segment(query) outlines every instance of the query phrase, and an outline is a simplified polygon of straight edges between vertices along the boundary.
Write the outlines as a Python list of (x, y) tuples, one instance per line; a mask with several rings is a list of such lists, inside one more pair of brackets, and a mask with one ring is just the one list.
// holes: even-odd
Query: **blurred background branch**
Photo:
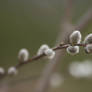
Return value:
[[(81, 31), (84, 29), (82, 28), (85, 28), (89, 23), (92, 18), (92, 10), (91, 9), (86, 12), (82, 17), (77, 24), (77, 27), (74, 27), (71, 22), (72, 22), (72, 14), (73, 16), (72, 12), (73, 6), (72, 8), (73, 4), (73, 0), (67, 0), (66, 8), (65, 12), (66, 10), (64, 20), (62, 22), (62, 26), (61, 24), (62, 28), (61, 30), (62, 30), (59, 34), (58, 39), (56, 44), (62, 42), (67, 43), (69, 34), (74, 31), (74, 28), (76, 30), (77, 29)], [(41, 78), (39, 79), (36, 85), (35, 91), (36, 90), (35, 92), (47, 92), (49, 85), (49, 80), (51, 76), (55, 71), (55, 70), (57, 67), (60, 61), (62, 61), (64, 56), (64, 51), (62, 52), (60, 51), (56, 53), (56, 56), (53, 60), (49, 61), (49, 64), (47, 64), (43, 71)]]
[(82, 30), (87, 26), (89, 25), (90, 22), (91, 24), (92, 18), (92, 8), (89, 8), (91, 9), (87, 9), (89, 10), (78, 20), (77, 25), (75, 28), (75, 29)]
[[(50, 61), (49, 62), (45, 67), (43, 71), (42, 75), (38, 81), (35, 88), (34, 87), (35, 92), (47, 92), (48, 90), (49, 84), (49, 80), (51, 76), (55, 70), (58, 65), (60, 61), (62, 61), (64, 54), (64, 52), (58, 51), (60, 52), (56, 52), (56, 55), (54, 59)], [(57, 41), (56, 45), (64, 41), (65, 43), (64, 39), (65, 41), (65, 34), (67, 34), (67, 31), (69, 33), (74, 29), (71, 23), (72, 12), (73, 6), (72, 8), (73, 2), (73, 0), (67, 0), (65, 6), (66, 7), (65, 10), (66, 11), (64, 16), (64, 20), (62, 22), (63, 25), (60, 26), (62, 26), (61, 33), (60, 31), (58, 38), (57, 36)]]

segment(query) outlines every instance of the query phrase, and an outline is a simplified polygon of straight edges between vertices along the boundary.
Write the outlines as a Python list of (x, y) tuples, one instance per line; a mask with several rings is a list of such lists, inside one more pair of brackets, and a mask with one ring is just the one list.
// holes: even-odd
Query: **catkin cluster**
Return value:
[(87, 35), (84, 40), (85, 41), (81, 42), (82, 38), (82, 36), (80, 32), (80, 31), (77, 30), (75, 31), (71, 34), (69, 38), (70, 44), (69, 48), (68, 46), (67, 48), (68, 49), (66, 49), (69, 54), (74, 55), (78, 54), (79, 52), (79, 46), (77, 45), (81, 44), (84, 48), (86, 53), (91, 53), (92, 51), (92, 34)]

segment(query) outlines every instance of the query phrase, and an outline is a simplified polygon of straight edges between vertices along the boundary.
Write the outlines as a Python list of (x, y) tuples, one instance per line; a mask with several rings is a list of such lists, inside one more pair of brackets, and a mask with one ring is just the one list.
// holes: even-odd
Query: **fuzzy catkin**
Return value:
[(75, 55), (79, 53), (79, 46), (69, 46), (66, 50), (68, 54), (73, 55)]
[(23, 48), (25, 49), (21, 49), (19, 52), (18, 57), (19, 61), (24, 62), (26, 62), (27, 61), (29, 57), (29, 53), (27, 49)]
[(92, 33), (88, 35), (87, 35), (84, 40), (84, 44), (92, 44)]
[(69, 39), (71, 44), (73, 45), (74, 44), (79, 44), (81, 41), (82, 36), (81, 35), (80, 31), (76, 30), (71, 34)]

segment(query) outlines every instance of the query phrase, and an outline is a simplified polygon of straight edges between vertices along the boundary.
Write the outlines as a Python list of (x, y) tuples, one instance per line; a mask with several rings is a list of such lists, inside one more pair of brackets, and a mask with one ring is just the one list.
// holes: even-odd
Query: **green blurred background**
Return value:
[[(17, 58), (18, 52), (21, 48), (26, 48), (28, 49), (30, 53), (30, 57), (32, 57), (37, 51), (41, 44), (47, 44), (52, 47), (54, 46), (59, 32), (61, 31), (61, 23), (63, 19), (61, 18), (64, 16), (65, 8), (65, 4), (66, 0), (1, 0), (0, 3), (0, 66), (5, 68), (6, 70), (11, 66), (17, 64), (18, 62)], [(77, 60), (82, 61), (86, 59), (91, 59), (92, 61), (92, 55), (86, 55), (82, 49), (80, 53), (74, 57), (66, 54), (64, 61), (61, 61), (58, 67), (57, 71), (62, 74), (67, 78), (64, 84), (62, 85), (58, 88), (51, 89), (48, 91), (53, 92), (91, 92), (92, 90), (92, 80), (90, 79), (81, 79), (77, 80), (77, 79), (71, 77), (68, 73), (67, 66), (68, 66), (70, 62), (75, 61)], [(32, 85), (32, 84), (40, 75), (44, 68), (44, 67), (48, 62), (47, 63), (45, 59), (44, 61), (43, 59), (36, 62), (26, 65), (19, 70), (19, 74), (11, 79), (12, 78), (5, 78), (4, 82), (11, 80), (18, 80), (18, 83), (13, 83), (12, 88), (13, 92), (14, 90), (20, 92), (21, 92), (19, 85), (21, 82), (27, 85)], [(84, 15), (87, 10), (92, 7), (92, 0), (74, 0), (73, 11), (73, 21), (72, 19), (73, 24), (76, 24), (77, 20), (83, 15)], [(90, 23), (82, 33), (84, 35), (83, 37), (87, 35), (88, 33), (92, 32), (92, 22)], [(29, 88), (25, 88), (25, 90), (29, 90), (26, 92), (31, 92), (30, 86)], [(23, 82), (22, 80), (23, 78), (25, 79), (28, 79)], [(19, 88), (15, 90), (18, 86)]]

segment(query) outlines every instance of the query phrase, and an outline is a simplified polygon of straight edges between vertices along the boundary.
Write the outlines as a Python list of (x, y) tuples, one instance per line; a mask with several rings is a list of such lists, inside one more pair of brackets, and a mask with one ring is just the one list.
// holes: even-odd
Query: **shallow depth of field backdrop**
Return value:
[[(58, 34), (59, 33), (61, 28), (62, 18), (64, 14), (65, 6), (64, 7), (65, 1), (66, 0), (1, 0), (0, 3), (0, 67), (4, 67), (6, 70), (11, 66), (17, 64), (18, 60), (17, 59), (18, 51), (22, 48), (26, 48), (28, 49), (30, 53), (30, 57), (36, 54), (37, 51), (41, 44), (47, 44), (52, 47), (55, 45)], [(34, 84), (35, 80), (37, 80), (42, 72), (45, 66), (48, 62), (47, 60), (42, 59), (40, 60), (26, 65), (19, 70), (19, 74), (17, 76), (13, 77), (7, 77), (0, 82), (2, 85), (2, 83), (6, 85), (6, 88), (3, 88), (3, 86), (0, 87), (0, 92), (32, 92), (32, 87)], [(83, 50), (81, 49), (81, 53), (75, 56), (71, 56), (67, 54), (64, 55), (66, 55), (64, 60), (60, 62), (60, 63), (56, 71), (58, 72), (65, 77), (65, 82), (58, 87), (52, 88), (54, 87), (50, 87), (49, 92), (91, 92), (92, 90), (92, 78), (85, 78), (77, 79), (71, 76), (68, 72), (68, 67), (71, 62), (76, 61), (92, 60), (92, 54), (89, 55), (85, 54)], [(72, 23), (75, 24), (76, 24), (77, 20), (90, 8), (92, 7), (92, 0), (74, 0), (74, 4), (73, 7), (74, 7)], [(91, 33), (92, 31), (92, 21), (86, 28), (83, 32), (82, 30), (83, 37), (89, 33)], [(9, 82), (9, 87), (8, 89), (7, 84)], [(3, 90), (5, 89), (9, 90), (7, 91)]]

